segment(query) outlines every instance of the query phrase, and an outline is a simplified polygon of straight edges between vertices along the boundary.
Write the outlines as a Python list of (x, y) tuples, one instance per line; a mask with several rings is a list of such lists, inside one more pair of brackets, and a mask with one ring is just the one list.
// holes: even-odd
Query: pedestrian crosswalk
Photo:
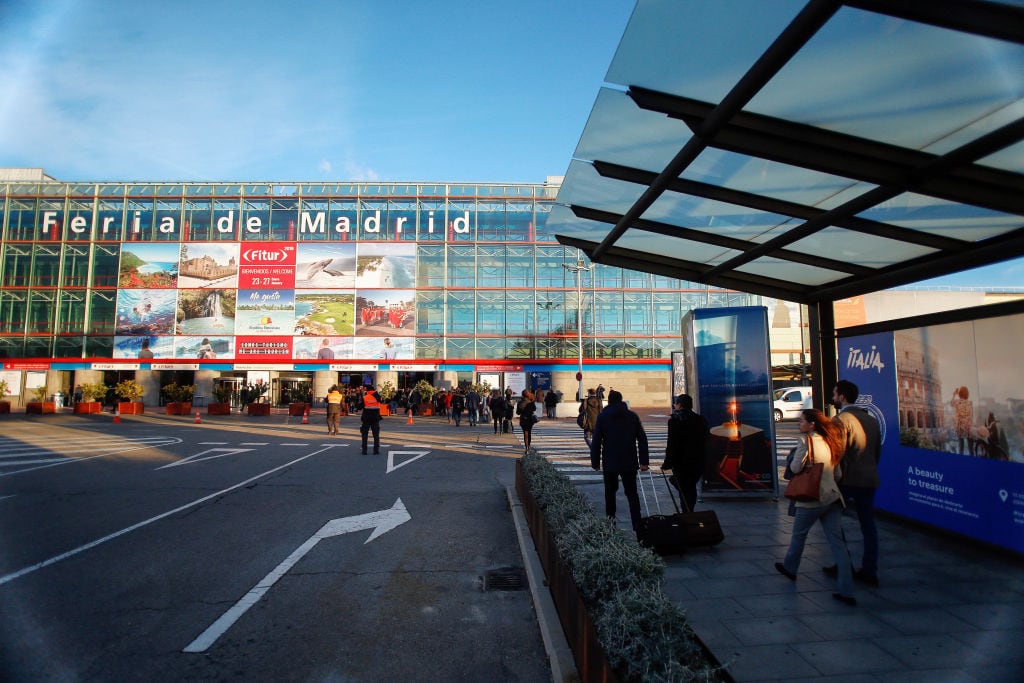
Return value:
[[(534, 426), (531, 445), (539, 454), (547, 459), (572, 481), (578, 484), (598, 483), (602, 481), (602, 475), (591, 468), (589, 449), (582, 432), (574, 421), (554, 421), (542, 420)], [(645, 424), (644, 427), (648, 438), (650, 462), (655, 468), (663, 462), (667, 439), (667, 421), (659, 424)], [(782, 466), (790, 450), (798, 444), (797, 437), (780, 437), (776, 439), (776, 456), (778, 464)], [(521, 442), (521, 432), (516, 433)]]

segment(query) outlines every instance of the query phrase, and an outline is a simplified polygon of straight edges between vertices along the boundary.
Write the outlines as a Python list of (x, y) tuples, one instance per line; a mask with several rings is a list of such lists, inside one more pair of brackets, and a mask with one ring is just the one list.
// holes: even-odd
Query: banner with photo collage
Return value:
[(381, 361), (415, 359), (416, 248), (414, 244), (269, 242), (268, 243), (126, 243), (121, 246), (113, 358), (222, 360), (240, 362), (309, 360), (336, 361)]

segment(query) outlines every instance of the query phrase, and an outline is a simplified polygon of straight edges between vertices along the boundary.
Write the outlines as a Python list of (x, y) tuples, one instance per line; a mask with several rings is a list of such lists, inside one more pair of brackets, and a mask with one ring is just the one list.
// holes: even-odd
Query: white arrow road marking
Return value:
[(44, 561), (0, 577), (0, 586), (15, 579), (56, 563), (155, 522), (228, 493), (278, 471), (290, 467), (330, 448), (326, 447), (276, 467), (224, 489), (145, 520)]
[[(389, 450), (388, 455), (386, 474), (391, 472), (412, 462), (421, 458), (430, 453), (430, 451), (403, 451)], [(394, 461), (394, 455), (411, 455), (416, 456), (395, 464)]]
[[(200, 462), (239, 453), (248, 452), (252, 450), (248, 448), (212, 448), (182, 459), (154, 469), (158, 470), (173, 467), (194, 462)], [(206, 457), (199, 456), (216, 453), (216, 455), (209, 455)]]
[(318, 531), (294, 551), (234, 605), (185, 648), (182, 652), (204, 652), (210, 647), (287, 572), (320, 541), (326, 538), (372, 528), (375, 529), (364, 544), (412, 519), (399, 497), (391, 508), (355, 516), (330, 520)]

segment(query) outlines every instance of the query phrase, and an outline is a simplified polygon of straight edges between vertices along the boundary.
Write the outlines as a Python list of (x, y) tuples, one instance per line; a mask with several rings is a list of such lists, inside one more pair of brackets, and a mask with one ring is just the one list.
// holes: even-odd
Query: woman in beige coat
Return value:
[(799, 421), (799, 431), (806, 436), (798, 446), (790, 467), (791, 472), (797, 473), (810, 463), (823, 463), (823, 469), (819, 491), (819, 500), (809, 502), (797, 501), (790, 545), (783, 562), (774, 564), (777, 571), (795, 582), (807, 536), (816, 521), (820, 522), (831, 549), (834, 561), (838, 568), (838, 592), (833, 594), (833, 598), (848, 605), (854, 606), (852, 569), (846, 545), (841, 532), (841, 514), (845, 505), (836, 481), (841, 475), (839, 468), (844, 452), (844, 438), (840, 428), (822, 412), (814, 409), (801, 410)]

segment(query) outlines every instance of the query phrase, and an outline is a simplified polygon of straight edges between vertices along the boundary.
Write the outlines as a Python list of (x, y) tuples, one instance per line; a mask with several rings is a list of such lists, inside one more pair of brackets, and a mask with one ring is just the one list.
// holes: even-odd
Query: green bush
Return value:
[(535, 454), (527, 454), (521, 458), (522, 471), (528, 488), (542, 511), (562, 558), (568, 566), (595, 625), (606, 659), (629, 680), (655, 682), (720, 681), (724, 678), (719, 667), (709, 660), (686, 621), (684, 613), (661, 591), (665, 565), (662, 559), (619, 530), (612, 521), (599, 517), (585, 496), (545, 458)]

